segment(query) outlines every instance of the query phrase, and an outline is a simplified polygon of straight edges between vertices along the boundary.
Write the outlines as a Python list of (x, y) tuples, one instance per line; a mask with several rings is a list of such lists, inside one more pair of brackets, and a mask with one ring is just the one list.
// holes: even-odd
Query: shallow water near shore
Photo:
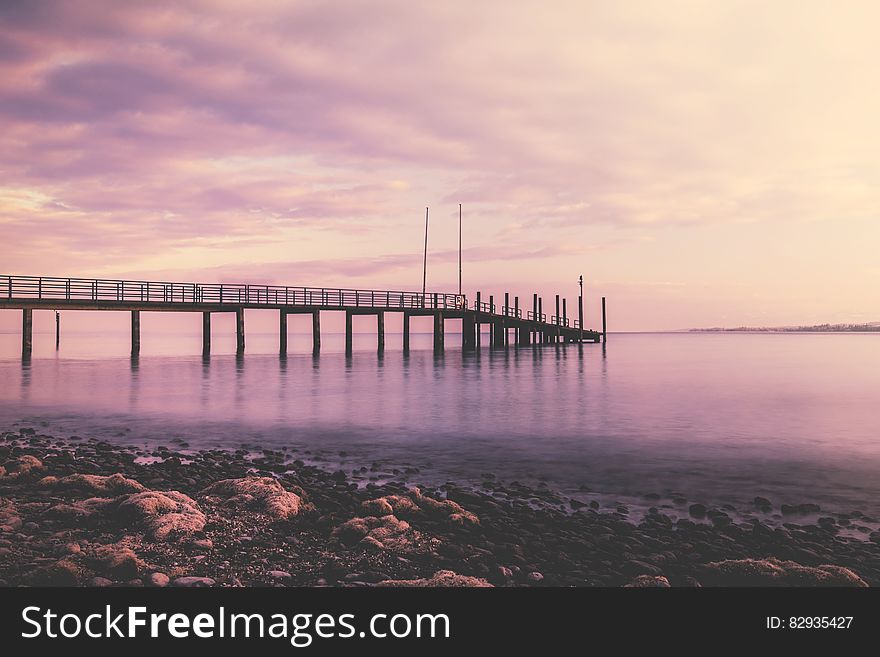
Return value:
[(880, 406), (875, 402), (880, 385), (880, 340), (873, 335), (629, 334), (611, 336), (608, 345), (526, 347), (462, 355), (456, 334), (448, 334), (445, 355), (434, 357), (429, 334), (414, 335), (411, 354), (403, 356), (397, 335), (389, 335), (385, 355), (375, 354), (375, 335), (356, 335), (354, 355), (345, 358), (341, 335), (325, 334), (322, 355), (310, 355), (310, 335), (291, 334), (290, 355), (279, 359), (275, 334), (248, 334), (248, 353), (237, 359), (226, 340), (215, 340), (215, 355), (205, 361), (199, 354), (199, 335), (163, 335), (134, 362), (127, 355), (127, 335), (69, 334), (56, 353), (51, 334), (35, 335), (35, 353), (29, 363), (21, 363), (18, 334), (0, 334), (0, 427), (30, 427), (54, 435), (93, 437), (124, 444), (172, 445), (173, 438), (197, 448), (290, 448), (299, 458), (349, 470), (377, 461), (387, 468), (417, 466), (420, 481), (475, 483), (490, 475), (506, 481), (545, 482), (552, 488), (586, 499), (594, 495), (651, 505), (677, 496), (708, 504), (748, 505), (759, 494), (775, 504), (817, 503), (827, 512), (858, 510), (880, 516)]

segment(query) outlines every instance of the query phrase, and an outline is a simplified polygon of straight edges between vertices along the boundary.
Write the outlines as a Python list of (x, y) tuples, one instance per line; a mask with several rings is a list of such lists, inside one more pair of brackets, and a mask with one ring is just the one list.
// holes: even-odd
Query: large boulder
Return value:
[(45, 477), (38, 482), (41, 487), (64, 492), (79, 493), (86, 494), (90, 496), (114, 496), (145, 491), (145, 487), (135, 480), (129, 479), (118, 473), (108, 476), (75, 473), (61, 478), (50, 476)]
[(421, 534), (412, 529), (408, 522), (399, 519), (392, 515), (378, 517), (371, 516), (354, 518), (342, 524), (333, 530), (331, 537), (346, 547), (352, 547), (359, 546), (394, 552), (411, 552), (416, 551), (423, 540)]
[(203, 492), (206, 495), (218, 497), (235, 506), (264, 513), (277, 520), (287, 520), (296, 516), (302, 511), (311, 507), (302, 501), (301, 497), (295, 493), (285, 490), (279, 481), (270, 477), (245, 477), (245, 478), (221, 480), (207, 487)]
[(625, 588), (670, 588), (670, 584), (667, 578), (661, 575), (651, 575), (643, 574), (638, 576), (625, 585)]
[(49, 519), (62, 521), (69, 524), (74, 523), (88, 525), (99, 524), (104, 518), (103, 511), (115, 501), (109, 498), (89, 498), (84, 500), (79, 500), (69, 503), (56, 504), (45, 511), (44, 515)]
[(384, 587), (493, 587), (490, 583), (484, 579), (470, 576), (461, 575), (449, 570), (442, 570), (437, 572), (429, 578), (425, 578), (406, 580), (385, 580), (378, 583), (377, 586)]
[(168, 540), (175, 541), (189, 538), (203, 530), (206, 523), (206, 517), (195, 501), (186, 495), (177, 491), (145, 491), (117, 499), (113, 513), (114, 520), (125, 526), (142, 530), (153, 540), (162, 541)]
[(118, 543), (109, 545), (97, 546), (94, 550), (92, 556), (93, 570), (98, 573), (107, 575), (116, 580), (126, 581), (137, 577), (146, 567), (145, 562), (129, 547), (123, 543)]
[(405, 495), (390, 495), (363, 502), (361, 506), (361, 513), (368, 516), (379, 516), (394, 515), (401, 518), (410, 519), (421, 517), (436, 520), (441, 520), (460, 525), (468, 525), (479, 524), (479, 518), (474, 514), (466, 510), (457, 503), (451, 500), (439, 500), (426, 496), (417, 488), (413, 488)]
[(783, 561), (773, 558), (766, 559), (747, 559), (713, 562), (705, 565), (700, 580), (704, 585), (725, 586), (824, 586), (867, 587), (866, 582), (850, 569), (835, 565), (805, 566), (792, 561)]
[(9, 460), (2, 466), (0, 466), (0, 478), (8, 480), (24, 479), (31, 479), (46, 469), (41, 461), (35, 457), (30, 455), (22, 455)]
[(5, 498), (0, 498), (0, 532), (13, 532), (18, 530), (22, 525), (22, 521), (16, 510), (15, 504), (12, 500)]

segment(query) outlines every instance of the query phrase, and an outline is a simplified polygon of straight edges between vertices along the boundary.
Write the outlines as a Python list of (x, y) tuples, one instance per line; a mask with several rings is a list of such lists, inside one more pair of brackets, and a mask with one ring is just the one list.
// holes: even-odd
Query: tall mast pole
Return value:
[(459, 288), (458, 292), (460, 297), (462, 294), (462, 205), (460, 202), (459, 207)]
[(423, 307), (425, 304), (426, 282), (426, 268), (427, 256), (428, 234), (428, 207), (426, 207), (425, 232), (424, 252), (423, 267), (423, 278), (422, 297), (422, 301)]

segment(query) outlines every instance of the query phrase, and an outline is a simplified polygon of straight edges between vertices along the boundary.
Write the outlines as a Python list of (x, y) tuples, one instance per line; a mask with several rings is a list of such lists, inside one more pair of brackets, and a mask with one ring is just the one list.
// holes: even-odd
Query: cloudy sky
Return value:
[(420, 289), (424, 207), (431, 207), (428, 287), (456, 291), (458, 202), (464, 205), (465, 292), (577, 295), (577, 275), (587, 279), (588, 313), (607, 295), (614, 328), (628, 330), (727, 325), (880, 320), (880, 223), (880, 42), (876, 2), (746, 1), (578, 2), (234, 1), (153, 2), (2, 0), (0, 4), (0, 272), (409, 289)]

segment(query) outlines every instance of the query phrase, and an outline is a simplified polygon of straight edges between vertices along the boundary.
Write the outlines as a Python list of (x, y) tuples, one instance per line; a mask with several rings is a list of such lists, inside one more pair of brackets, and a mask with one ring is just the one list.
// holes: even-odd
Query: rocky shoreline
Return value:
[[(627, 509), (569, 499), (545, 487), (501, 483), (490, 477), (479, 487), (413, 485), (411, 479), (372, 463), (352, 471), (331, 471), (305, 463), (286, 451), (208, 450), (191, 452), (182, 445), (145, 449), (74, 437), (56, 438), (26, 428), (0, 436), (0, 586), (817, 586), (875, 586), (880, 584), (880, 533), (869, 528), (875, 521), (856, 511), (805, 520), (819, 508), (807, 504), (780, 510), (788, 521), (777, 526), (683, 499), (674, 506), (657, 503), (638, 523), (629, 519)], [(773, 511), (773, 501), (756, 497), (755, 509)]]

